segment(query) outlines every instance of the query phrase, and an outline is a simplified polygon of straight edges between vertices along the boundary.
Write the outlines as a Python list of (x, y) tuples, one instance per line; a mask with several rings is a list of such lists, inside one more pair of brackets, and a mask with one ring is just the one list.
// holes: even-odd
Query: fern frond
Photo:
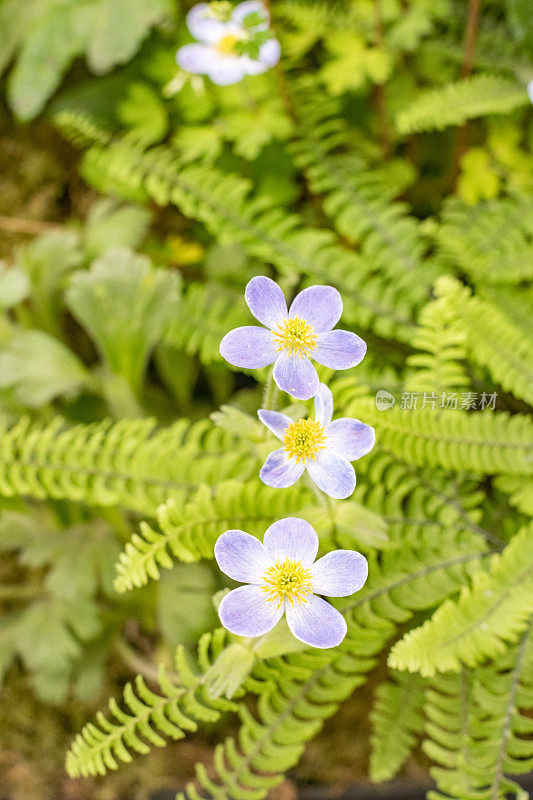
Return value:
[(314, 97), (300, 99), (300, 138), (296, 146), (299, 166), (303, 166), (313, 192), (323, 196), (323, 210), (333, 221), (338, 232), (349, 241), (357, 245), (363, 258), (363, 263), (371, 265), (374, 270), (389, 276), (404, 293), (411, 306), (415, 307), (427, 297), (431, 283), (436, 276), (429, 261), (421, 265), (427, 246), (420, 232), (420, 224), (408, 211), (406, 203), (393, 203), (394, 187), (390, 177), (393, 172), (366, 169), (365, 160), (350, 151), (350, 133), (346, 124), (338, 115), (336, 104), (317, 103)]
[(515, 286), (489, 285), (479, 286), (477, 291), (479, 296), (498, 307), (500, 311), (520, 329), (526, 337), (533, 340), (533, 290), (522, 285)]
[(167, 428), (156, 430), (156, 421), (148, 419), (129, 419), (68, 427), (60, 417), (45, 425), (22, 417), (14, 426), (0, 425), (0, 493), (9, 496), (17, 495), (43, 498), (67, 499), (92, 505), (107, 506), (119, 505), (151, 516), (169, 496), (181, 497), (202, 483), (215, 483), (224, 478), (247, 477), (255, 466), (255, 458), (238, 446), (236, 437), (212, 426), (208, 420), (192, 424), (183, 419)]
[(460, 328), (464, 333), (468, 348), (474, 363), (486, 367), (495, 381), (499, 383), (503, 388), (533, 405), (533, 338), (529, 339), (522, 331), (493, 304), (472, 295), (471, 290), (456, 280), (446, 276), (438, 280), (435, 291), (456, 317)]
[(188, 670), (186, 675), (181, 675), (185, 685), (176, 685), (161, 667), (159, 678), (161, 695), (148, 688), (142, 676), (138, 675), (135, 680), (135, 690), (129, 682), (124, 689), (124, 704), (128, 711), (123, 710), (113, 698), (109, 703), (109, 719), (99, 712), (95, 723), (88, 723), (74, 740), (66, 758), (66, 770), (71, 777), (104, 775), (108, 769), (116, 770), (120, 762), (129, 762), (133, 759), (130, 750), (145, 755), (150, 749), (149, 744), (161, 747), (166, 744), (165, 736), (176, 740), (183, 738), (188, 731), (197, 731), (198, 721), (216, 721), (222, 712), (237, 707), (226, 700), (209, 698), (201, 686), (201, 680)]
[(400, 134), (437, 130), (461, 124), (470, 119), (493, 114), (508, 114), (520, 107), (527, 105), (528, 99), (526, 89), (514, 80), (497, 75), (492, 75), (483, 73), (442, 87), (424, 92), (409, 106), (401, 111), (396, 118), (396, 126)]
[[(447, 268), (456, 271), (458, 267), (482, 290), (488, 283), (511, 284), (533, 278), (533, 202), (530, 195), (517, 195), (511, 198), (504, 197), (484, 202), (474, 207), (456, 198), (451, 199), (445, 204), (439, 225), (435, 226), (434, 235), (438, 245), (439, 257)], [(498, 293), (503, 288), (499, 284)]]
[(459, 671), (462, 663), (473, 667), (486, 658), (494, 658), (503, 653), (510, 643), (514, 643), (526, 626), (533, 613), (533, 523), (513, 538), (502, 554), (493, 555), (486, 570), (481, 570), (474, 575), (471, 587), (464, 587), (457, 602), (449, 600), (440, 607), (431, 619), (418, 628), (408, 632), (393, 648), (388, 662), (392, 668), (419, 672), (425, 676), (433, 676), (435, 672)]
[(245, 484), (235, 481), (221, 482), (214, 491), (209, 486), (201, 486), (188, 503), (180, 505), (171, 499), (158, 508), (157, 516), (160, 532), (156, 532), (145, 522), (141, 527), (141, 536), (135, 535), (122, 554), (117, 565), (116, 591), (121, 592), (146, 584), (149, 578), (157, 579), (159, 575), (158, 565), (169, 568), (173, 565), (169, 553), (185, 562), (197, 561), (202, 558), (212, 558), (214, 544), (224, 530), (236, 528), (261, 536), (274, 519), (293, 515), (312, 500), (312, 496), (305, 488), (295, 487), (282, 493), (257, 482), (249, 481)]
[(438, 765), (430, 770), (440, 790), (427, 795), (434, 800), (464, 800), (469, 797), (478, 800), (506, 800), (510, 797), (520, 800), (527, 800), (527, 795), (521, 787), (507, 776), (528, 773), (533, 765), (533, 724), (530, 714), (533, 704), (533, 646), (529, 625), (522, 637), (522, 641), (494, 663), (470, 673), (465, 670), (460, 674), (439, 676), (432, 680), (427, 693), (427, 738), (423, 745), (424, 752)]
[(354, 398), (346, 407), (346, 415), (364, 420), (376, 428), (377, 440), (381, 448), (389, 451), (409, 463), (420, 466), (438, 466), (460, 472), (469, 471), (488, 474), (504, 473), (530, 475), (533, 471), (533, 423), (525, 414), (511, 416), (504, 412), (493, 412), (488, 410), (469, 412), (458, 409), (421, 408), (415, 409), (402, 408), (397, 405), (383, 412), (376, 409), (375, 398)]
[(406, 391), (416, 391), (429, 393), (456, 390), (466, 387), (469, 383), (461, 363), (466, 357), (465, 339), (467, 335), (458, 323), (456, 315), (445, 300), (439, 299), (427, 304), (422, 310), (417, 329), (411, 342), (414, 347), (425, 352), (416, 354), (407, 358), (407, 365), (416, 370), (406, 377), (405, 386)]
[(57, 126), (62, 134), (68, 140), (76, 147), (83, 148), (97, 144), (102, 145), (108, 144), (112, 135), (86, 114), (71, 110), (62, 110), (54, 114), (54, 122)]
[(396, 775), (414, 749), (424, 729), (424, 718), (423, 711), (426, 683), (417, 675), (394, 673), (389, 681), (382, 684), (376, 689), (376, 698), (371, 715), (373, 730), (369, 774), (372, 781), (389, 780)]
[(343, 294), (345, 320), (351, 323), (372, 328), (382, 335), (394, 335), (408, 340), (419, 295), (412, 297), (402, 285), (386, 279), (370, 260), (341, 246), (331, 231), (305, 226), (301, 217), (284, 209), (274, 207), (269, 197), (252, 194), (250, 181), (237, 176), (225, 174), (210, 167), (182, 165), (176, 153), (164, 146), (144, 152), (128, 141), (122, 141), (105, 148), (92, 148), (86, 155), (85, 175), (90, 181), (92, 175), (97, 175), (100, 189), (112, 184), (117, 192), (122, 185), (128, 197), (134, 192), (145, 192), (160, 205), (175, 204), (186, 216), (200, 220), (221, 243), (240, 243), (252, 257), (274, 265), (282, 272), (293, 278), (298, 274), (306, 276), (310, 281), (335, 284)]
[(421, 468), (406, 463), (390, 454), (378, 451), (366, 457), (358, 464), (358, 499), (365, 507), (378, 513), (386, 523), (390, 547), (401, 548), (407, 543), (414, 544), (422, 531), (432, 531), (439, 536), (449, 536), (451, 531), (466, 542), (471, 538), (476, 541), (479, 537), (488, 542), (493, 541), (492, 534), (479, 526), (483, 512), (479, 506), (486, 499), (475, 482), (464, 481), (459, 484), (447, 474), (435, 469)]
[(176, 314), (166, 333), (165, 340), (167, 344), (184, 350), (190, 354), (198, 354), (200, 361), (205, 364), (223, 360), (218, 349), (222, 338), (229, 330), (250, 323), (250, 316), (242, 300), (242, 293), (234, 291), (220, 285), (191, 283), (184, 294)]

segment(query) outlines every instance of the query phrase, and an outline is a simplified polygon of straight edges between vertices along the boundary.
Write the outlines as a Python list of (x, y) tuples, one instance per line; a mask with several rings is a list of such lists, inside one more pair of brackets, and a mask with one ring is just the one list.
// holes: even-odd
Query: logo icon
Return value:
[(392, 394), (385, 390), (378, 390), (375, 397), (376, 408), (381, 411), (387, 410), (391, 408), (395, 405), (395, 398)]

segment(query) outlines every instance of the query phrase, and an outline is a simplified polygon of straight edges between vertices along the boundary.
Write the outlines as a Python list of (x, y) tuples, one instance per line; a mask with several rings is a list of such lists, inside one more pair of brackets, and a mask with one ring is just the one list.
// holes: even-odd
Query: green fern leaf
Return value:
[(375, 398), (358, 397), (345, 405), (345, 413), (349, 416), (361, 419), (375, 427), (379, 446), (411, 464), (422, 466), (438, 466), (462, 472), (467, 471), (490, 474), (503, 473), (530, 475), (533, 471), (533, 422), (525, 415), (511, 416), (503, 412), (493, 412), (487, 409), (476, 412), (453, 409), (426, 408), (408, 409), (396, 406), (383, 412), (376, 409)]
[(458, 320), (459, 328), (464, 332), (467, 348), (471, 354), (474, 363), (486, 367), (492, 376), (505, 389), (533, 405), (533, 338), (526, 337), (522, 331), (494, 305), (475, 296), (458, 281), (444, 276), (437, 283), (435, 290)]
[(472, 587), (464, 587), (457, 602), (449, 600), (440, 607), (431, 619), (418, 628), (408, 632), (392, 649), (389, 660), (390, 667), (401, 670), (417, 671), (426, 676), (433, 676), (435, 672), (459, 671), (462, 663), (474, 667), (486, 658), (495, 658), (504, 652), (510, 643), (514, 643), (526, 626), (533, 612), (533, 523), (516, 536), (501, 555), (492, 555), (487, 570), (481, 570), (473, 576)]
[(324, 197), (323, 205), (325, 213), (332, 219), (339, 234), (359, 247), (363, 260), (359, 273), (359, 281), (364, 277), (363, 268), (387, 275), (402, 292), (410, 306), (415, 307), (427, 297), (432, 280), (437, 276), (427, 260), (422, 271), (421, 265), (427, 247), (420, 231), (420, 224), (408, 211), (406, 204), (391, 202), (395, 192), (400, 190), (393, 180), (395, 172), (393, 163), (389, 162), (387, 170), (370, 170), (359, 152), (354, 153), (353, 140), (354, 134), (339, 116), (339, 110), (336, 103), (324, 103), (321, 95), (317, 104), (315, 86), (312, 95), (298, 98), (298, 110), (301, 120), (299, 126), (300, 137), (295, 147), (299, 163), (304, 169), (313, 192)]
[(223, 361), (219, 351), (220, 343), (223, 337), (229, 330), (250, 323), (250, 316), (242, 300), (242, 293), (228, 289), (218, 284), (209, 284), (205, 285), (192, 283), (189, 286), (166, 334), (165, 343), (184, 350), (190, 354), (197, 354), (204, 365)]
[(123, 139), (109, 147), (92, 147), (85, 155), (84, 176), (103, 190), (112, 186), (127, 198), (149, 195), (160, 205), (174, 204), (187, 216), (202, 221), (211, 233), (222, 243), (240, 243), (252, 257), (274, 265), (293, 280), (299, 272), (313, 282), (334, 283), (343, 295), (345, 321), (362, 326), (373, 326), (380, 335), (393, 335), (409, 339), (414, 314), (421, 295), (419, 275), (409, 291), (403, 283), (387, 280), (372, 260), (341, 246), (331, 231), (305, 226), (301, 217), (284, 209), (274, 207), (271, 197), (251, 194), (251, 185), (247, 180), (203, 166), (183, 165), (174, 151), (164, 147), (144, 151), (136, 144)]
[(529, 625), (520, 642), (495, 662), (472, 673), (463, 670), (462, 674), (439, 676), (432, 680), (427, 693), (427, 738), (423, 746), (425, 752), (438, 765), (430, 769), (440, 791), (427, 795), (434, 800), (463, 800), (471, 797), (477, 800), (506, 800), (510, 797), (520, 800), (527, 800), (528, 795), (518, 784), (506, 776), (527, 773), (533, 766), (532, 723), (530, 713), (533, 703), (533, 645)]
[(258, 464), (256, 458), (239, 446), (237, 438), (223, 430), (214, 428), (207, 419), (192, 425), (182, 419), (168, 427), (156, 431), (154, 419), (127, 419), (114, 423), (108, 420), (101, 423), (66, 427), (60, 417), (45, 425), (23, 417), (12, 427), (0, 423), (0, 493), (6, 496), (30, 496), (39, 499), (50, 498), (71, 500), (97, 506), (121, 506), (153, 516), (160, 505), (171, 497), (177, 500), (197, 488), (200, 483), (214, 484), (223, 479), (248, 477)]
[(425, 692), (425, 683), (416, 675), (406, 675), (396, 672), (389, 681), (380, 685), (376, 691), (376, 700), (371, 715), (371, 721), (373, 726), (372, 749), (370, 760), (370, 778), (374, 781), (389, 780), (396, 775), (414, 749), (424, 727), (424, 718), (423, 711)]
[(439, 258), (447, 269), (456, 271), (458, 266), (481, 290), (489, 283), (498, 284), (498, 293), (503, 289), (502, 284), (514, 284), (533, 277), (533, 202), (528, 194), (518, 194), (511, 198), (500, 198), (482, 203), (474, 207), (454, 198), (446, 202), (441, 217), (440, 224), (435, 227), (434, 234), (439, 250)]
[(526, 89), (514, 80), (495, 75), (481, 74), (434, 89), (425, 92), (409, 106), (401, 111), (396, 118), (396, 126), (400, 134), (437, 130), (454, 125), (460, 125), (470, 119), (493, 114), (508, 114), (520, 107), (527, 105), (528, 99)]
[(461, 363), (466, 357), (465, 339), (466, 334), (459, 324), (454, 311), (445, 300), (439, 299), (424, 306), (420, 315), (419, 325), (412, 341), (413, 346), (426, 352), (410, 356), (407, 360), (408, 366), (416, 370), (406, 377), (405, 390), (440, 394), (445, 391), (461, 389), (467, 387), (469, 383)]
[(131, 751), (145, 755), (150, 749), (149, 744), (161, 747), (167, 743), (165, 738), (182, 739), (188, 731), (197, 731), (198, 721), (214, 721), (219, 718), (221, 711), (236, 707), (227, 700), (211, 700), (202, 692), (199, 678), (182, 686), (175, 685), (162, 668), (159, 677), (161, 694), (157, 694), (148, 688), (142, 676), (138, 675), (135, 680), (135, 691), (129, 682), (124, 689), (124, 704), (128, 710), (124, 711), (113, 698), (109, 703), (110, 720), (98, 712), (96, 724), (90, 723), (76, 736), (66, 757), (66, 770), (71, 777), (103, 775), (109, 770), (117, 769), (119, 762), (130, 762), (132, 758)]

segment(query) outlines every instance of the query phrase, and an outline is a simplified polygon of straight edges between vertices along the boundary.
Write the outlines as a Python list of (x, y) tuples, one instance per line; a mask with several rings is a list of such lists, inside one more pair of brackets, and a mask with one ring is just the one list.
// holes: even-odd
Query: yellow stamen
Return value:
[(317, 342), (317, 337), (313, 327), (306, 320), (296, 317), (286, 319), (273, 332), (274, 338), (276, 339), (278, 351), (284, 350), (288, 350), (291, 355), (297, 354), (301, 357), (309, 355), (316, 346)]
[(240, 37), (232, 34), (228, 34), (220, 39), (216, 44), (216, 50), (220, 53), (224, 55), (229, 55), (234, 54), (236, 45), (240, 41)]
[(278, 560), (273, 566), (269, 567), (263, 578), (264, 584), (261, 589), (267, 593), (267, 600), (277, 603), (278, 609), (286, 598), (292, 605), (307, 602), (307, 595), (312, 594), (312, 573), (302, 565), (301, 561), (291, 561), (287, 556), (284, 561)]
[(325, 428), (321, 423), (308, 419), (300, 419), (290, 424), (286, 429), (283, 441), (284, 449), (290, 457), (296, 457), (297, 461), (309, 459), (315, 460), (318, 450), (325, 448)]

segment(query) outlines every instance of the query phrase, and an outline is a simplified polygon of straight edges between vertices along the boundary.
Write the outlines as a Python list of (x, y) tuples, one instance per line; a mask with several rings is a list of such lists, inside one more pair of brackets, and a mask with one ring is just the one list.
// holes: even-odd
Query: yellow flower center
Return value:
[(240, 39), (237, 35), (232, 34), (228, 34), (220, 39), (216, 44), (216, 50), (220, 53), (224, 55), (230, 55), (235, 52), (235, 48)]
[(279, 560), (269, 568), (263, 577), (264, 584), (262, 588), (267, 594), (267, 600), (277, 603), (278, 609), (282, 604), (286, 598), (292, 606), (295, 602), (299, 604), (307, 601), (307, 595), (312, 594), (312, 575), (310, 570), (305, 568), (300, 561), (291, 561), (287, 556), (284, 561)]
[(308, 419), (301, 419), (291, 423), (286, 429), (283, 441), (284, 448), (290, 457), (296, 457), (297, 461), (309, 459), (315, 460), (318, 450), (325, 447), (325, 428), (321, 423)]
[(288, 350), (290, 354), (297, 354), (301, 357), (308, 354), (316, 347), (317, 339), (314, 329), (306, 320), (296, 317), (287, 319), (274, 330), (273, 334), (277, 344), (277, 351)]

